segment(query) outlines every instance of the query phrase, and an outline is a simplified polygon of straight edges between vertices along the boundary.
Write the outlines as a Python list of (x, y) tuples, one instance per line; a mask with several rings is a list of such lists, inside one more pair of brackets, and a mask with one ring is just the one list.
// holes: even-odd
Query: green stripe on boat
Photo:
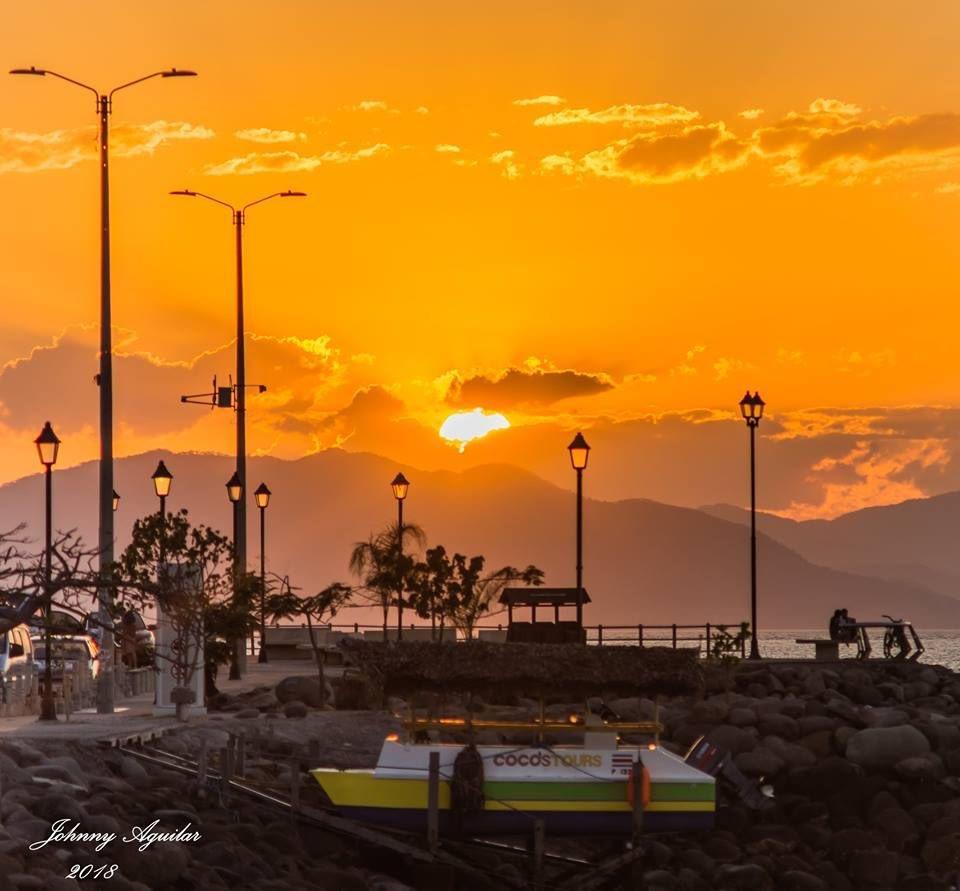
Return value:
[[(625, 782), (606, 782), (598, 783), (580, 782), (486, 781), (485, 793), (488, 798), (495, 800), (523, 801), (528, 800), (554, 801), (627, 801), (627, 787)], [(678, 801), (711, 802), (715, 801), (715, 785), (708, 783), (655, 783), (651, 787), (651, 801)]]
[(715, 785), (711, 783), (655, 783), (651, 787), (651, 801), (715, 801)]

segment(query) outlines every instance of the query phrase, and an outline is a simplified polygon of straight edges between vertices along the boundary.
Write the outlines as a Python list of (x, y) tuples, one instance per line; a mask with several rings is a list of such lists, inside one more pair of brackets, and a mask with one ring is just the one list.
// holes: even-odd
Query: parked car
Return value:
[[(100, 647), (90, 635), (52, 636), (51, 645), (53, 654), (52, 675), (54, 681), (61, 682), (65, 674), (75, 676), (81, 672), (87, 672), (91, 678), (96, 678), (100, 672), (101, 663), (99, 657)], [(44, 637), (35, 637), (32, 642), (34, 649), (34, 661), (41, 676), (45, 670), (47, 654)]]
[(13, 668), (30, 662), (34, 655), (33, 648), (27, 625), (20, 625), (0, 636), (0, 675), (7, 676)]
[[(155, 640), (154, 630), (155, 626), (147, 625), (140, 613), (129, 609), (115, 626), (114, 633), (117, 660), (130, 667), (135, 668), (152, 665), (154, 660)], [(100, 624), (91, 618), (87, 623), (88, 634), (99, 644), (102, 630)]]

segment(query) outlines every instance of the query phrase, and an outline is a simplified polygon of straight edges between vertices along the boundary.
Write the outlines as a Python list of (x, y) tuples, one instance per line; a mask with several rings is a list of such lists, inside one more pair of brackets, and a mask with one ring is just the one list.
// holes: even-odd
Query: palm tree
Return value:
[(408, 552), (407, 543), (420, 549), (426, 540), (423, 530), (415, 524), (401, 524), (394, 523), (378, 533), (371, 534), (367, 540), (356, 543), (352, 551), (349, 562), (350, 569), (361, 581), (360, 590), (365, 593), (370, 601), (380, 606), (383, 618), (383, 640), (387, 640), (389, 606), (402, 604), (404, 590), (408, 588), (409, 577), (415, 566), (415, 561)]

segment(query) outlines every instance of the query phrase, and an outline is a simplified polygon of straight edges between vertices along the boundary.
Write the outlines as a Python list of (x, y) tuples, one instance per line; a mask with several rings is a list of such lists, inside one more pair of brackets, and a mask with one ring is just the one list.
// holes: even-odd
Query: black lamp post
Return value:
[[(391, 483), (391, 487), (398, 506), (398, 569), (399, 571), (399, 559), (402, 555), (403, 545), (403, 507), (410, 483), (402, 473), (399, 471)], [(403, 615), (402, 582), (398, 572), (398, 641), (402, 639), (402, 621)]]
[[(234, 579), (234, 597), (236, 600), (238, 587), (246, 566), (240, 561), (240, 541), (242, 534), (240, 526), (241, 506), (244, 502), (244, 486), (239, 472), (235, 471), (226, 484), (228, 498), (233, 508), (233, 531), (234, 553), (233, 569)], [(241, 676), (241, 666), (242, 656), (245, 656), (245, 637), (242, 636), (239, 640), (234, 642), (231, 658), (229, 676), (230, 680), (238, 680)]]
[(266, 616), (265, 607), (266, 588), (265, 575), (265, 514), (272, 492), (262, 481), (254, 493), (255, 500), (260, 514), (260, 578), (261, 582), (260, 599), (260, 646), (258, 659), (259, 663), (268, 663), (268, 658), (265, 643)]
[(155, 72), (120, 85), (104, 93), (89, 85), (48, 69), (31, 67), (12, 69), (9, 73), (15, 75), (50, 76), (87, 90), (95, 96), (99, 127), (100, 171), (100, 256), (101, 276), (100, 299), (100, 361), (97, 381), (99, 388), (100, 437), (99, 492), (99, 567), (104, 583), (98, 594), (102, 629), (102, 668), (98, 682), (97, 709), (99, 713), (112, 713), (114, 709), (114, 686), (112, 674), (113, 642), (112, 623), (109, 619), (112, 602), (112, 589), (106, 584), (114, 556), (114, 534), (112, 500), (113, 486), (113, 401), (110, 242), (109, 186), (109, 118), (115, 93), (156, 77), (165, 79), (197, 76), (195, 71), (173, 68)]
[[(199, 197), (223, 206), (230, 210), (235, 232), (236, 296), (236, 409), (237, 415), (236, 438), (236, 476), (238, 480), (240, 494), (235, 504), (234, 536), (235, 564), (238, 569), (238, 577), (246, 572), (247, 560), (246, 533), (246, 499), (244, 490), (246, 486), (246, 405), (245, 346), (243, 249), (243, 230), (246, 220), (246, 212), (251, 207), (274, 198), (307, 197), (305, 192), (289, 190), (268, 195), (239, 207), (207, 194), (187, 189), (170, 191), (173, 196)], [(247, 661), (243, 640), (236, 642), (230, 677), (234, 679), (234, 662), (238, 678)]]
[(159, 549), (159, 572), (163, 573), (163, 566), (165, 555), (165, 542), (166, 500), (172, 486), (173, 476), (166, 467), (164, 461), (160, 460), (156, 469), (151, 477), (155, 492), (160, 501), (159, 515), (161, 522)]
[(576, 532), (576, 573), (577, 623), (582, 627), (583, 620), (582, 611), (583, 572), (582, 559), (582, 512), (583, 490), (582, 484), (583, 474), (588, 462), (590, 447), (579, 431), (568, 447), (572, 465), (577, 475)]
[(755, 460), (755, 437), (757, 427), (762, 417), (765, 404), (758, 391), (752, 395), (747, 391), (739, 404), (741, 414), (749, 428), (750, 442), (750, 486), (751, 508), (751, 636), (750, 659), (760, 659), (757, 631), (757, 551), (756, 528), (756, 483)]
[(44, 568), (44, 627), (45, 649), (44, 686), (39, 721), (57, 721), (52, 682), (52, 516), (52, 469), (57, 460), (60, 442), (48, 420), (35, 442), (40, 460), (45, 472), (45, 545)]

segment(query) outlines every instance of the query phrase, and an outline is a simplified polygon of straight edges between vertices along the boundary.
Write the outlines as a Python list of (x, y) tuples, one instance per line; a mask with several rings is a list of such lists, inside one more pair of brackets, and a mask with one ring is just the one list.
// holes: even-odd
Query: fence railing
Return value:
[[(588, 644), (606, 646), (614, 645), (667, 646), (675, 649), (679, 646), (695, 645), (702, 655), (708, 655), (719, 631), (739, 633), (740, 623), (706, 623), (700, 624), (674, 624), (584, 625)], [(315, 633), (321, 634), (320, 644), (327, 644), (331, 633), (379, 639), (383, 637), (383, 624), (348, 623), (344, 624), (332, 623), (314, 627)], [(474, 634), (481, 639), (505, 640), (507, 626), (502, 623), (494, 624), (486, 623), (474, 626)], [(404, 635), (411, 631), (410, 639), (430, 640), (431, 626), (411, 623), (402, 627)], [(287, 622), (267, 625), (268, 637), (271, 630), (299, 630), (307, 634), (307, 624)], [(259, 632), (255, 632), (247, 641), (248, 655), (257, 655), (259, 651)], [(463, 635), (447, 625), (443, 631), (443, 640), (463, 640)], [(397, 640), (397, 628), (395, 624), (387, 628), (388, 639)], [(746, 658), (746, 638), (740, 640), (741, 657)]]

